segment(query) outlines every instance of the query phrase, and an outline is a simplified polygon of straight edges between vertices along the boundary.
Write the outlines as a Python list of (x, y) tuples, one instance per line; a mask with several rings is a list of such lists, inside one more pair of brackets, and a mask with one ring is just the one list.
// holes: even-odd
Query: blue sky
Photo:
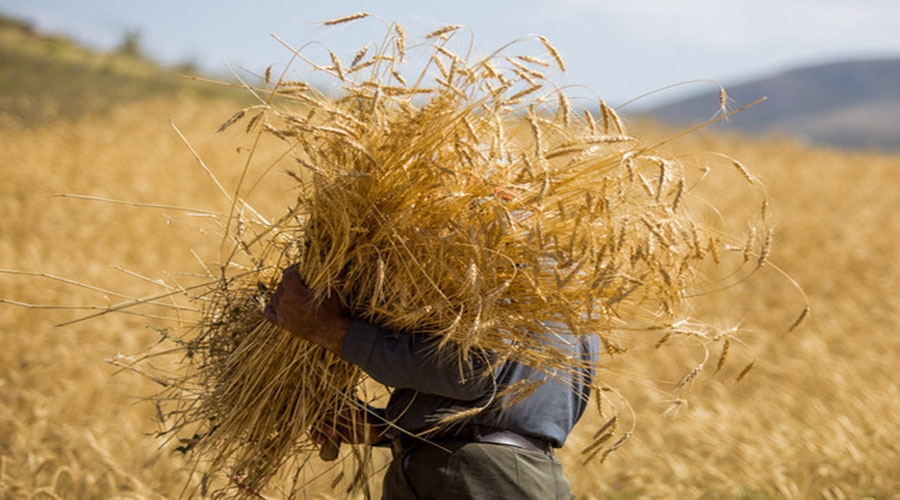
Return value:
[[(68, 35), (92, 47), (106, 50), (115, 47), (129, 30), (141, 33), (141, 44), (152, 57), (166, 63), (193, 61), (209, 72), (227, 74), (228, 65), (261, 73), (267, 65), (287, 62), (290, 54), (269, 35), (273, 33), (296, 46), (316, 39), (348, 58), (367, 42), (378, 39), (383, 32), (375, 19), (326, 29), (316, 22), (360, 11), (372, 12), (389, 22), (400, 22), (412, 38), (447, 24), (462, 24), (474, 31), (476, 46), (487, 51), (527, 34), (544, 34), (566, 58), (569, 82), (586, 85), (613, 105), (644, 93), (676, 83), (698, 79), (713, 79), (727, 85), (801, 65), (863, 57), (900, 56), (900, 0), (676, 0), (521, 0), (517, 1), (457, 0), (434, 2), (407, 0), (366, 1), (232, 0), (0, 0), (1, 13), (34, 22), (41, 30)], [(708, 89), (700, 84), (662, 94), (664, 99)]]

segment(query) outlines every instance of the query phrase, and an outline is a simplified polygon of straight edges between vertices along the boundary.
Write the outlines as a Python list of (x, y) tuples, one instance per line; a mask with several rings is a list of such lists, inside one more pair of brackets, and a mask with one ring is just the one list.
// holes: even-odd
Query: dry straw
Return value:
[[(472, 350), (488, 350), (499, 360), (514, 360), (552, 371), (580, 368), (564, 353), (548, 347), (542, 339), (560, 331), (601, 336), (609, 354), (625, 352), (619, 343), (647, 333), (696, 337), (706, 346), (712, 334), (704, 327), (690, 328), (688, 295), (705, 286), (699, 265), (719, 256), (720, 241), (727, 239), (690, 212), (691, 189), (681, 166), (628, 135), (616, 112), (598, 98), (599, 123), (584, 105), (580, 108), (545, 75), (554, 60), (557, 70), (565, 70), (564, 60), (546, 38), (524, 39), (482, 59), (471, 59), (467, 45), (455, 43), (466, 32), (456, 25), (433, 30), (419, 45), (411, 46), (401, 25), (389, 25), (382, 43), (359, 50), (347, 68), (333, 51), (323, 64), (290, 47), (296, 59), (333, 78), (340, 96), (327, 97), (303, 82), (276, 79), (267, 69), (260, 105), (240, 111), (223, 125), (223, 129), (249, 118), (248, 129), (283, 140), (295, 156), (296, 203), (287, 213), (267, 219), (241, 202), (240, 188), (231, 196), (232, 212), (221, 220), (231, 255), (213, 266), (209, 287), (193, 296), (203, 309), (201, 320), (184, 336), (168, 337), (184, 356), (182, 374), (168, 378), (158, 399), (167, 437), (179, 440), (179, 449), (195, 458), (206, 490), (223, 477), (237, 495), (254, 496), (280, 471), (302, 470), (317, 450), (307, 434), (315, 426), (330, 425), (341, 408), (367, 401), (364, 373), (320, 348), (293, 338), (264, 320), (261, 310), (282, 269), (295, 264), (302, 278), (321, 296), (336, 294), (356, 317), (394, 330), (424, 332), (460, 348), (460, 364)], [(364, 447), (346, 447), (354, 461), (351, 488), (366, 489), (368, 452)], [(632, 433), (611, 440), (615, 425), (606, 424), (587, 454), (604, 458)], [(425, 67), (413, 71), (403, 63), (411, 50), (427, 52)], [(369, 17), (360, 13), (324, 23), (332, 26)], [(769, 235), (753, 263), (761, 266), (768, 254)], [(702, 363), (682, 378), (679, 389), (700, 374)], [(292, 492), (303, 489), (304, 475), (296, 473)], [(535, 53), (515, 54), (512, 49), (534, 49)], [(742, 164), (734, 162), (742, 174), (753, 180)]]

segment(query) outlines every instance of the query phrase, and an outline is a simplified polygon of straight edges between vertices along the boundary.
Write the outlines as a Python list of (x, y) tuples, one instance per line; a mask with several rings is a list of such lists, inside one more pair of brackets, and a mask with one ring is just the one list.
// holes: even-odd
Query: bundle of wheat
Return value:
[[(618, 341), (631, 334), (686, 335), (727, 344), (729, 337), (691, 320), (688, 293), (708, 286), (697, 266), (708, 260), (718, 261), (727, 239), (691, 212), (691, 192), (681, 165), (628, 134), (615, 111), (598, 99), (599, 117), (579, 108), (544, 74), (566, 70), (557, 50), (543, 37), (526, 38), (479, 59), (450, 50), (460, 27), (449, 26), (429, 34), (415, 50), (427, 52), (425, 66), (409, 76), (406, 35), (400, 25), (391, 24), (381, 45), (361, 49), (347, 66), (331, 51), (328, 64), (321, 66), (293, 48), (294, 56), (340, 84), (340, 97), (328, 98), (304, 82), (264, 75), (268, 90), (260, 105), (239, 111), (223, 128), (247, 119), (247, 129), (273, 135), (288, 144), (298, 163), (296, 205), (274, 222), (261, 217), (239, 217), (236, 207), (223, 223), (236, 245), (220, 279), (198, 298), (205, 304), (203, 319), (179, 344), (190, 353), (188, 374), (169, 383), (159, 400), (175, 406), (165, 414), (171, 433), (191, 436), (181, 449), (193, 451), (208, 471), (225, 471), (243, 491), (254, 492), (288, 462), (299, 469), (313, 455), (308, 430), (327, 423), (342, 405), (358, 404), (364, 373), (317, 347), (295, 339), (264, 320), (261, 309), (281, 270), (295, 264), (303, 280), (320, 295), (337, 294), (355, 317), (395, 330), (439, 335), (446, 345), (490, 350), (501, 363), (511, 359), (547, 370), (574, 369), (573, 360), (541, 340), (559, 331), (602, 336), (608, 353), (619, 352)], [(760, 216), (746, 239), (732, 246), (745, 256), (747, 273), (765, 265), (771, 238)], [(366, 448), (351, 449), (357, 460), (355, 486), (365, 486)], [(507, 54), (531, 43), (541, 56)], [(679, 388), (696, 377), (703, 364), (689, 371)], [(339, 24), (367, 17), (360, 14), (326, 23)], [(600, 444), (611, 436), (606, 427), (597, 435)], [(620, 445), (591, 448), (592, 456)]]

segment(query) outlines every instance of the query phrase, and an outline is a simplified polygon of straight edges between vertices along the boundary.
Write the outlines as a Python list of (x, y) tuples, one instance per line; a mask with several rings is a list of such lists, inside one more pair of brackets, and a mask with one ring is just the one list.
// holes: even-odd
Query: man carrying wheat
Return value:
[[(629, 431), (611, 445), (619, 415), (605, 416), (600, 404), (605, 390), (593, 382), (602, 339), (604, 355), (615, 356), (657, 334), (656, 348), (673, 336), (696, 342), (704, 357), (674, 387), (680, 392), (706, 367), (712, 345), (721, 344), (720, 369), (733, 336), (692, 317), (692, 301), (741, 281), (767, 264), (772, 233), (765, 220), (767, 199), (763, 190), (761, 217), (748, 222), (748, 236), (736, 240), (722, 229), (723, 215), (693, 190), (711, 170), (687, 175), (683, 162), (665, 157), (657, 149), (684, 134), (650, 145), (627, 133), (615, 110), (599, 100), (594, 110), (569, 101), (570, 88), (548, 80), (548, 71), (566, 71), (558, 52), (544, 36), (526, 37), (479, 58), (470, 43), (455, 44), (460, 26), (445, 26), (425, 36), (424, 43), (408, 44), (402, 26), (390, 24), (383, 44), (363, 47), (346, 67), (332, 51), (322, 65), (292, 47), (293, 56), (336, 81), (342, 95), (331, 99), (307, 83), (264, 74), (271, 98), (233, 114), (220, 131), (247, 117), (247, 130), (270, 135), (287, 146), (283, 157), (295, 156), (296, 202), (282, 216), (264, 217), (234, 195), (226, 220), (220, 221), (234, 247), (225, 262), (215, 261), (223, 274), (198, 295), (203, 315), (192, 338), (175, 341), (192, 369), (167, 385), (157, 401), (175, 405), (166, 428), (204, 468), (201, 494), (226, 470), (227, 488), (255, 498), (284, 469), (299, 466), (288, 495), (294, 497), (309, 484), (303, 470), (311, 451), (335, 460), (341, 443), (357, 445), (348, 456), (356, 460), (348, 491), (368, 493), (369, 446), (390, 444), (394, 458), (384, 478), (384, 498), (559, 498), (572, 496), (553, 449), (562, 447), (593, 393), (604, 423), (583, 455), (602, 461), (630, 437)], [(393, 390), (385, 408), (376, 410), (354, 397), (370, 378)], [(722, 250), (740, 250), (738, 269), (706, 272), (722, 263)], [(761, 186), (738, 161), (733, 163), (754, 190)], [(538, 44), (537, 56), (511, 51), (520, 44)], [(324, 23), (334, 25), (369, 17), (362, 13)], [(407, 58), (413, 47), (426, 52), (426, 57)], [(411, 60), (426, 62), (419, 70), (406, 64)]]

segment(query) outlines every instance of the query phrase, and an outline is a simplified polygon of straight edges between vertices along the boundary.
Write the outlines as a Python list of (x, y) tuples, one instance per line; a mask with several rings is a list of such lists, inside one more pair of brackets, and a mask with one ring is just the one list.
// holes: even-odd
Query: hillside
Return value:
[[(815, 144), (835, 146), (842, 148), (874, 148), (886, 151), (900, 151), (900, 58), (848, 61), (790, 70), (773, 76), (735, 85), (726, 85), (726, 89), (733, 102), (732, 108), (748, 104), (765, 95), (767, 101), (730, 119), (727, 127), (755, 134), (785, 133)], [(719, 93), (714, 91), (697, 95), (651, 109), (648, 113), (665, 122), (678, 125), (706, 120), (715, 113), (719, 105)]]
[(183, 72), (190, 74), (190, 68), (164, 68), (133, 53), (100, 53), (88, 50), (66, 38), (38, 33), (31, 25), (0, 15), (0, 122), (0, 126), (36, 126), (60, 118), (66, 119), (81, 118), (97, 113), (102, 113), (124, 103), (183, 92), (198, 96), (221, 96), (244, 97), (246, 93), (208, 84), (200, 84), (184, 77)]

